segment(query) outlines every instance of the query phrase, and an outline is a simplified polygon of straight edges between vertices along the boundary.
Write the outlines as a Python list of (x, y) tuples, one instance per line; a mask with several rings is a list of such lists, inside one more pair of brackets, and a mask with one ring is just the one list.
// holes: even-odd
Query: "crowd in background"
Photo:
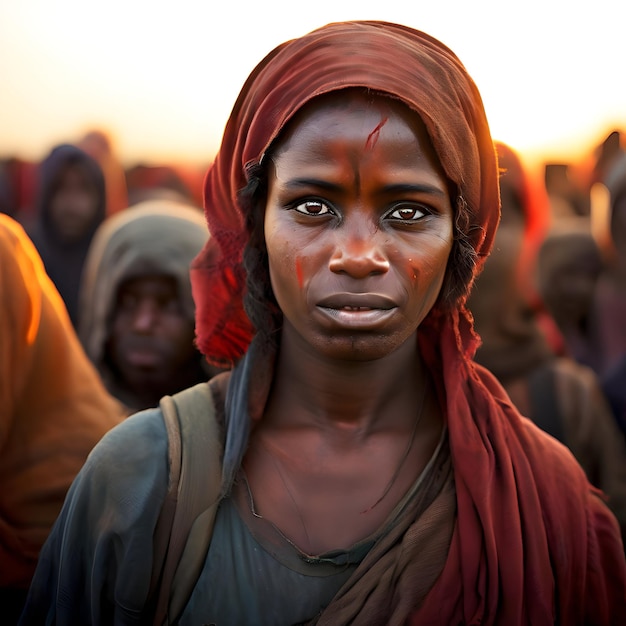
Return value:
[[(585, 163), (546, 163), (540, 178), (524, 163), (514, 146), (497, 144), (501, 173), (502, 220), (494, 250), (470, 297), (469, 305), (483, 343), (475, 358), (495, 374), (520, 410), (570, 448), (593, 483), (604, 491), (626, 535), (626, 149), (621, 132), (617, 130), (600, 139)], [(55, 147), (38, 163), (7, 155), (0, 162), (0, 212), (12, 219), (32, 242), (49, 278), (62, 298), (70, 322), (60, 332), (74, 341), (74, 332), (113, 400), (121, 403), (120, 416), (157, 404), (160, 397), (213, 375), (194, 348), (193, 303), (187, 275), (188, 266), (208, 235), (201, 208), (203, 167), (193, 168), (170, 164), (123, 165), (106, 134), (96, 130)], [(25, 588), (41, 539), (40, 532), (20, 566), (21, 580), (13, 581), (0, 562), (1, 589)], [(5, 450), (11, 444), (10, 429), (0, 424), (0, 484), (5, 495), (10, 471)], [(29, 526), (22, 514), (8, 508), (23, 506), (0, 496), (0, 517)], [(155, 349), (146, 338), (160, 333), (158, 315), (168, 315), (169, 334)], [(159, 349), (164, 370), (150, 379), (147, 373)], [(103, 430), (100, 426), (77, 453), (82, 460)], [(2, 324), (2, 332), (12, 333), (10, 325)], [(47, 378), (36, 381), (43, 389)], [(15, 552), (24, 542), (15, 540)], [(11, 405), (4, 396), (0, 404)]]

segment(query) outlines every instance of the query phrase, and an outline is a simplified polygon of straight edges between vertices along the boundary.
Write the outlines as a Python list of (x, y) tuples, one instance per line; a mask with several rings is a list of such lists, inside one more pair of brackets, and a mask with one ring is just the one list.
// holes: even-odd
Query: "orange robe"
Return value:
[(121, 406), (106, 391), (78, 341), (61, 298), (46, 273), (38, 253), (20, 225), (8, 216), (0, 214), (0, 587), (24, 589), (28, 587), (42, 546), (60, 510), (68, 488), (92, 448), (105, 432), (122, 420)]

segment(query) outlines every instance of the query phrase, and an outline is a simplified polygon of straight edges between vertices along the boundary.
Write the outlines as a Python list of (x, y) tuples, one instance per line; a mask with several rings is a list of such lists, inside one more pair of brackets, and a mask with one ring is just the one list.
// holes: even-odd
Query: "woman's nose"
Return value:
[(336, 273), (344, 273), (356, 278), (364, 278), (371, 275), (386, 273), (391, 265), (384, 251), (385, 245), (385, 235), (377, 228), (371, 227), (353, 220), (353, 223), (346, 223), (336, 230), (337, 239), (334, 252), (329, 263), (329, 269)]

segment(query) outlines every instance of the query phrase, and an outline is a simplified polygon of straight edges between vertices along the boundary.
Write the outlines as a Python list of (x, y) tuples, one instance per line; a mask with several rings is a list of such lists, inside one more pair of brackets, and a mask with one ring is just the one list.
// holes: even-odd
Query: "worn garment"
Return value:
[[(306, 555), (286, 539), (278, 529), (255, 512), (253, 498), (243, 476), (235, 485), (232, 499), (226, 498), (218, 516), (206, 565), (180, 621), (181, 625), (197, 623), (199, 618), (210, 623), (272, 625), (308, 623), (321, 624), (367, 623), (402, 624), (411, 610), (420, 603), (443, 567), (454, 525), (455, 502), (446, 432), (444, 428), (439, 444), (428, 465), (379, 530), (348, 549), (339, 549), (323, 555)], [(398, 582), (412, 589), (411, 595), (403, 598), (393, 589)], [(227, 519), (229, 533), (235, 541), (221, 541)], [(245, 523), (241, 540), (236, 533), (243, 519)], [(240, 517), (233, 515), (233, 500)]]
[[(44, 623), (48, 620), (61, 624), (145, 624), (144, 608), (151, 574), (152, 534), (167, 487), (167, 435), (158, 408), (135, 414), (110, 432), (95, 448), (71, 489), (66, 504), (44, 548), (21, 623), (25, 625)], [(313, 616), (313, 624), (401, 624), (421, 605), (416, 615), (431, 615), (427, 624), (472, 623), (462, 617), (464, 600), (474, 588), (464, 589), (461, 582), (467, 563), (461, 545), (468, 530), (453, 513), (462, 501), (455, 497), (450, 460), (443, 440), (423, 476), (431, 477), (428, 483), (417, 484), (407, 500), (399, 505), (402, 513), (390, 531), (375, 544), (319, 617)], [(585, 514), (584, 523), (591, 551), (584, 563), (574, 562), (580, 592), (588, 594), (560, 624), (611, 624), (610, 617), (606, 612), (595, 613), (604, 606), (615, 618), (622, 611), (623, 583), (619, 557), (616, 553), (615, 522), (596, 493), (589, 489), (584, 477), (571, 471), (576, 466), (569, 453), (528, 421), (520, 419), (493, 378), (485, 370), (482, 374), (516, 422), (516, 444), (565, 471), (555, 488), (563, 490), (574, 475), (586, 488), (570, 493), (574, 502), (567, 501), (570, 514), (581, 507)], [(208, 559), (180, 623), (203, 623), (208, 618), (203, 585), (213, 583), (212, 571), (221, 570), (219, 553), (228, 553), (229, 545), (220, 545)], [(491, 616), (486, 623), (509, 624), (501, 615), (516, 609), (517, 597), (498, 590), (496, 597), (487, 596), (484, 611)], [(246, 406), (242, 399), (247, 385), (245, 359), (235, 368), (228, 389), (225, 407)], [(521, 623), (553, 624), (552, 591), (538, 588), (544, 602), (541, 613)], [(494, 485), (494, 476), (507, 469), (496, 450), (493, 464), (481, 470), (482, 477)], [(542, 524), (524, 534), (524, 540), (532, 543), (535, 536), (545, 537)], [(546, 572), (558, 584), (562, 581), (556, 564)], [(217, 521), (214, 537), (224, 537), (224, 518)], [(565, 532), (561, 558), (573, 553)], [(240, 419), (225, 409), (226, 419), (236, 425)], [(515, 541), (521, 532), (512, 526), (509, 539)], [(246, 584), (257, 590), (260, 584), (255, 578)], [(489, 429), (496, 435), (506, 422)], [(503, 562), (501, 575), (507, 577), (507, 566)], [(236, 488), (233, 497), (241, 499)]]
[[(458, 507), (458, 523), (444, 572), (411, 622), (418, 624), (552, 624), (557, 619), (564, 624), (590, 623), (609, 624), (623, 614), (626, 573), (618, 524), (569, 451), (521, 417), (493, 377), (472, 362), (478, 342), (462, 298), (449, 307), (438, 302), (417, 331), (420, 351), (434, 379), (448, 425)], [(239, 193), (251, 172), (287, 123), (306, 102), (320, 94), (349, 87), (361, 87), (396, 97), (420, 115), (453, 191), (456, 206), (467, 206), (470, 216), (465, 232), (477, 256), (476, 272), (491, 249), (499, 219), (498, 173), (495, 150), (478, 90), (455, 54), (432, 37), (404, 26), (375, 21), (334, 23), (277, 47), (258, 64), (245, 84), (226, 125), (223, 141), (205, 182), (205, 211), (212, 238), (192, 267), (192, 285), (198, 310), (197, 329), (199, 346), (209, 360), (219, 363), (237, 362), (248, 348), (253, 330), (241, 303), (246, 289), (242, 257), (248, 237)], [(262, 419), (264, 395), (271, 384), (271, 368), (261, 368), (250, 408), (250, 420)]]
[(254, 536), (239, 514), (231, 498), (227, 498), (220, 504), (206, 565), (201, 573), (195, 590), (187, 605), (179, 623), (193, 625), (198, 623), (200, 615), (203, 622), (221, 624), (297, 624), (311, 618), (327, 606), (343, 583), (351, 576), (363, 557), (362, 550), (339, 550), (334, 554), (308, 561), (303, 560), (292, 545), (282, 551), (292, 560), (272, 555)]
[(7, 216), (0, 216), (0, 588), (18, 590), (27, 588), (35, 568), (39, 552), (59, 512), (69, 486), (92, 448), (101, 437), (122, 419), (121, 407), (106, 391), (80, 345), (58, 292), (45, 272), (41, 259), (20, 225)]
[[(193, 323), (195, 312), (189, 276), (190, 263), (208, 239), (208, 231), (201, 210), (183, 202), (168, 200), (150, 200), (135, 205), (107, 219), (95, 234), (85, 265), (81, 287), (79, 337), (89, 358), (96, 366), (109, 390), (119, 396), (121, 389), (106, 358), (105, 346), (110, 335), (114, 309), (119, 288), (124, 281), (144, 276), (159, 275), (173, 277), (176, 281), (183, 310), (187, 318)], [(198, 381), (206, 379), (207, 373), (202, 356), (198, 353)]]
[[(133, 415), (107, 435), (94, 450), (71, 489), (66, 504), (43, 551), (21, 623), (25, 625), (44, 623), (49, 619), (59, 624), (140, 624), (146, 619), (145, 603), (152, 571), (152, 534), (167, 488), (167, 436), (160, 409), (150, 409)], [(401, 624), (426, 594), (443, 567), (455, 524), (455, 501), (447, 434), (445, 428), (433, 457), (403, 501), (399, 503), (375, 537), (367, 537), (351, 554), (361, 564), (347, 580), (338, 579), (333, 593), (323, 595), (335, 598), (320, 616), (317, 609), (306, 618), (321, 624), (362, 623)], [(300, 557), (276, 540), (262, 520), (251, 520), (245, 510), (247, 493), (235, 489), (218, 513), (211, 546), (194, 592), (181, 618), (181, 624), (209, 622), (223, 595), (237, 593), (220, 587), (229, 578), (228, 554), (245, 554), (237, 528), (230, 528), (235, 503), (248, 530), (243, 539), (250, 543), (250, 531), (272, 558), (260, 557), (260, 563), (276, 571), (285, 561), (291, 570), (311, 576), (311, 571), (294, 564)], [(246, 406), (235, 398), (245, 396), (249, 382), (241, 365), (229, 382), (225, 407)], [(243, 565), (235, 572), (256, 595), (263, 590), (257, 579), (258, 573)], [(267, 615), (248, 623), (283, 623)], [(226, 421), (238, 422), (241, 418), (218, 406), (218, 412), (226, 412)], [(300, 588), (299, 595), (313, 594), (311, 601), (315, 601), (315, 586)], [(249, 601), (271, 605), (273, 596)], [(267, 590), (273, 594), (286, 592), (280, 588)], [(215, 580), (216, 576), (227, 578), (222, 582)], [(267, 585), (280, 581), (266, 580)], [(206, 593), (205, 584), (213, 588)]]
[[(74, 326), (78, 325), (78, 305), (80, 284), (83, 266), (90, 244), (96, 230), (106, 217), (106, 196), (104, 176), (99, 164), (85, 152), (76, 146), (68, 144), (61, 144), (53, 149), (40, 165), (38, 172), (38, 188), (33, 220), (26, 225), (26, 229), (44, 263), (45, 269), (62, 297)], [(65, 168), (75, 164), (80, 164), (89, 177), (97, 195), (97, 209), (91, 223), (80, 238), (71, 242), (64, 240), (56, 228), (51, 217), (51, 201)]]

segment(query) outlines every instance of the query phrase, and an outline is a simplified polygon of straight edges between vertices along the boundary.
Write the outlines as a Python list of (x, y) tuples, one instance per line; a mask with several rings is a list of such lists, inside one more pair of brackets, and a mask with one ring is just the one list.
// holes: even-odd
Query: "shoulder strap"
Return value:
[(556, 382), (551, 362), (534, 371), (529, 378), (529, 390), (532, 408), (530, 417), (537, 426), (561, 442), (565, 443), (564, 436), (563, 421), (556, 391)]
[(184, 609), (205, 560), (218, 505), (221, 485), (222, 437), (216, 415), (210, 383), (202, 383), (171, 396), (165, 396), (159, 403), (167, 429), (170, 469), (168, 491), (155, 529), (153, 571), (151, 586), (156, 609), (153, 623), (160, 625), (172, 623)]

